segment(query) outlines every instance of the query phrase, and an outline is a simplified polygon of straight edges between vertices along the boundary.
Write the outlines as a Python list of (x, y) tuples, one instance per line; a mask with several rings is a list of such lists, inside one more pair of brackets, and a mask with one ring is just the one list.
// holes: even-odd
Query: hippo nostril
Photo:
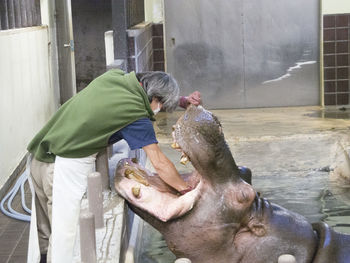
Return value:
[(244, 203), (248, 201), (249, 199), (249, 198), (245, 191), (244, 190), (240, 190), (240, 195), (239, 193), (237, 198), (239, 203)]

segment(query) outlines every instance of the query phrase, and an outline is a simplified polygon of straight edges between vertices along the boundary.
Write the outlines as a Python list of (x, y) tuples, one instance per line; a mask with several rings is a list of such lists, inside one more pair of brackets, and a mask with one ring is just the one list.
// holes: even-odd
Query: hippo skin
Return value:
[(153, 174), (128, 158), (119, 162), (115, 177), (115, 186), (120, 195), (126, 199), (132, 210), (155, 228), (162, 233), (170, 250), (179, 258), (189, 258), (193, 263), (214, 262), (233, 262), (255, 263), (278, 262), (278, 258), (282, 255), (288, 254), (294, 256), (295, 261), (299, 263), (305, 262), (324, 263), (337, 262), (341, 263), (350, 262), (350, 236), (335, 232), (326, 223), (317, 223), (312, 225), (302, 216), (270, 202), (264, 198), (260, 197), (250, 184), (243, 181), (239, 176), (240, 172), (225, 140), (221, 125), (216, 116), (202, 107), (190, 106), (179, 119), (174, 127), (173, 136), (178, 149), (187, 155), (195, 170), (191, 173), (183, 175), (184, 180), (194, 187), (192, 191), (180, 196), (175, 190), (165, 184), (157, 174)]

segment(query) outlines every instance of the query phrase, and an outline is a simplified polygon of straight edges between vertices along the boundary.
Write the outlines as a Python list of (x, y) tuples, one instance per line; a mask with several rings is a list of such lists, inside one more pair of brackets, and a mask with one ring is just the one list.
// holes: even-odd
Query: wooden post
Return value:
[(81, 262), (86, 263), (96, 263), (97, 258), (96, 255), (96, 241), (95, 226), (94, 215), (90, 212), (85, 212), (80, 215), (80, 246), (81, 258)]
[(89, 205), (89, 211), (94, 214), (95, 218), (95, 227), (97, 228), (101, 228), (104, 226), (103, 205), (102, 185), (101, 182), (101, 174), (98, 172), (93, 172), (95, 173), (91, 173), (88, 177), (88, 187), (87, 194)]
[(108, 158), (107, 147), (106, 149), (98, 153), (98, 154), (96, 158), (96, 171), (100, 173), (101, 174), (102, 184), (102, 189), (105, 190), (111, 189), (110, 188), (109, 179), (109, 175)]

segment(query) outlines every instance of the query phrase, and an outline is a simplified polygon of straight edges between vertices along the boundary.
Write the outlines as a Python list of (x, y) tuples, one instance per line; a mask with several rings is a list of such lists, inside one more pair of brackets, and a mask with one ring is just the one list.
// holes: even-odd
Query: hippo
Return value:
[(194, 190), (182, 195), (164, 183), (157, 174), (152, 173), (141, 166), (135, 160), (127, 159), (121, 160), (117, 167), (115, 177), (115, 187), (119, 194), (126, 200), (133, 211), (159, 231), (163, 236), (169, 248), (177, 258), (189, 258), (193, 263), (214, 262), (228, 262), (255, 263), (278, 262), (283, 256), (288, 255), (297, 263), (310, 262), (318, 263), (333, 262), (350, 262), (350, 236), (338, 233), (333, 230), (325, 223), (310, 224), (303, 216), (288, 210), (263, 198), (254, 190), (253, 186), (240, 178), (240, 168), (236, 164), (224, 136), (223, 129), (217, 117), (209, 111), (200, 106), (190, 106), (175, 124), (173, 134), (174, 142), (172, 147), (183, 152), (183, 159), (191, 162), (194, 168), (193, 172), (181, 175)]

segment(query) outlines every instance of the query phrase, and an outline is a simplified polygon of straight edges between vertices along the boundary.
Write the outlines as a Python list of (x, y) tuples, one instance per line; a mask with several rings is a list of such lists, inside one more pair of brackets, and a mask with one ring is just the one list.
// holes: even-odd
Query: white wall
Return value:
[(163, 9), (163, 0), (145, 0), (145, 20), (148, 22), (158, 23), (163, 22), (164, 18)]
[(322, 0), (322, 13), (325, 14), (335, 14), (350, 13), (350, 1), (348, 0)]
[(42, 21), (48, 26), (34, 27), (0, 31), (0, 148), (0, 188), (2, 187), (26, 154), (26, 148), (28, 144), (33, 137), (57, 109), (59, 100), (57, 55), (53, 14), (54, 1), (46, 0), (42, 0)]

